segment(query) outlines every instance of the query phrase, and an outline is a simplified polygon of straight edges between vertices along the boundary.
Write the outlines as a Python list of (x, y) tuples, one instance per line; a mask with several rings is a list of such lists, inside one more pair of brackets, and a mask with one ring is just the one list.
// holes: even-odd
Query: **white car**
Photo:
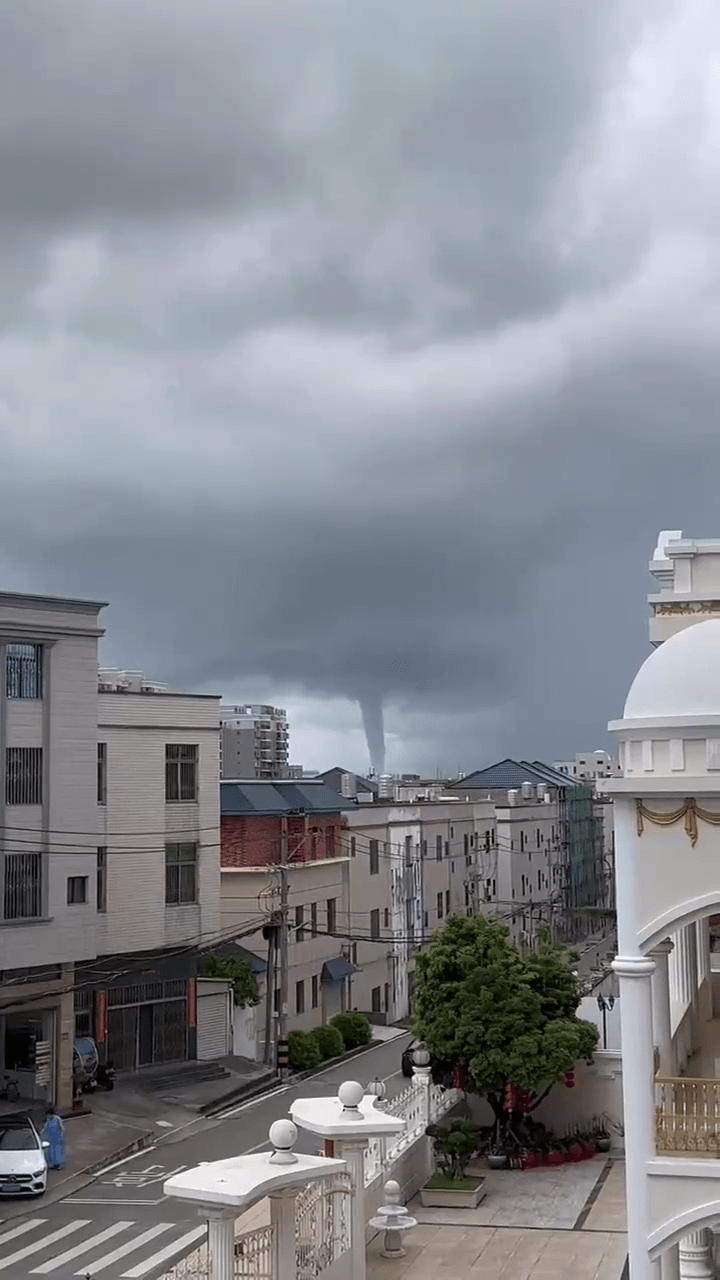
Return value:
[(13, 1196), (38, 1196), (45, 1192), (47, 1184), (47, 1163), (45, 1154), (48, 1144), (42, 1141), (31, 1119), (22, 1117), (0, 1117), (0, 1195)]

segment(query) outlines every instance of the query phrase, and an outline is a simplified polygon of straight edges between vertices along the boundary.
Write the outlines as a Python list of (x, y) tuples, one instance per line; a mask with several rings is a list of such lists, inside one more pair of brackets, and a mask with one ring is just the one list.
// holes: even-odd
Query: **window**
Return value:
[(327, 915), (327, 932), (330, 934), (334, 933), (336, 929), (336, 898), (327, 899), (326, 907)]
[(350, 849), (351, 857), (356, 857), (356, 837), (352, 836), (350, 840)]
[(43, 699), (43, 645), (36, 644), (9, 643), (6, 647), (6, 695), (8, 699)]
[(424, 927), (426, 930), (429, 926), (429, 914), (426, 910), (424, 913)]
[(463, 845), (464, 853), (467, 858), (469, 851), (469, 835), (466, 831), (463, 836)]
[(389, 927), (389, 917), (390, 913), (388, 908), (384, 908), (384, 927), (387, 928)]
[(440, 921), (443, 917), (443, 893), (439, 892), (437, 895), (437, 916)]
[(379, 843), (377, 839), (371, 839), (369, 843), (369, 871), (370, 875), (377, 875), (379, 871)]
[(449, 841), (445, 841), (445, 857), (449, 859), (450, 853), (450, 845)]
[(303, 1014), (305, 1011), (305, 984), (303, 979), (296, 982), (296, 995), (295, 999), (296, 1007), (296, 1014)]
[(538, 890), (541, 890), (542, 886), (541, 879), (541, 872), (542, 871), (538, 870), (537, 875), (537, 884)]
[(84, 876), (72, 876), (67, 878), (67, 904), (82, 904), (87, 902), (88, 898), (88, 877)]
[(107, 744), (100, 741), (97, 745), (97, 804), (102, 805), (107, 805)]
[(412, 836), (405, 836), (405, 866), (408, 867), (412, 864)]
[(427, 858), (427, 840), (423, 840), (422, 845), (422, 858), (425, 859)]
[(536, 844), (537, 848), (540, 848), (541, 842), (541, 833), (540, 828), (536, 828)]
[(375, 1013), (381, 1012), (381, 987), (379, 986), (371, 989), (371, 1011)]
[(317, 1009), (319, 1004), (319, 983), (317, 975), (313, 975), (311, 981), (311, 1005), (313, 1009)]
[(304, 923), (304, 907), (300, 905), (295, 907), (295, 940), (299, 942), (303, 941), (305, 936)]
[(98, 847), (96, 858), (96, 908), (99, 913), (107, 913), (107, 847)]
[(380, 936), (380, 913), (379, 909), (373, 909), (370, 914), (370, 934), (372, 939), (378, 939)]
[(6, 805), (40, 805), (42, 801), (42, 790), (43, 754), (41, 747), (7, 747), (6, 752)]
[(450, 837), (453, 841), (454, 839), (454, 827), (451, 826), (450, 831)]
[(441, 835), (436, 835), (436, 861), (438, 862), (442, 861), (442, 846), (443, 844)]
[(520, 834), (520, 851), (523, 852), (525, 847), (525, 836), (523, 831), (521, 829)]
[(450, 915), (450, 890), (445, 890), (446, 915)]
[(4, 859), (4, 884), (3, 897), (4, 919), (10, 920), (40, 918), (42, 914), (42, 854), (38, 852), (6, 853)]
[(165, 845), (166, 879), (165, 905), (178, 905), (191, 904), (197, 902), (197, 847), (195, 843), (174, 843)]
[(387, 1014), (389, 1012), (390, 1002), (390, 987), (387, 982), (384, 987), (384, 1010)]
[(196, 802), (197, 796), (198, 745), (166, 744), (165, 786), (167, 803)]
[(353, 943), (350, 950), (351, 960), (353, 965), (357, 966), (358, 958), (358, 950), (357, 943)]
[(413, 928), (414, 920), (414, 899), (406, 899), (406, 925), (409, 931)]
[(317, 935), (317, 903), (313, 902), (310, 907), (310, 927), (311, 937), (315, 938)]

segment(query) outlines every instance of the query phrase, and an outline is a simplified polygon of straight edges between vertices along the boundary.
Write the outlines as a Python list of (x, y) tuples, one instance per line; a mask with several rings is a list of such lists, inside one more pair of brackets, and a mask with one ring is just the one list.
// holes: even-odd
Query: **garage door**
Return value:
[(230, 1053), (229, 1042), (229, 999), (227, 985), (218, 989), (219, 984), (213, 983), (207, 984), (213, 989), (203, 991), (204, 983), (198, 979), (197, 1020), (197, 1057), (201, 1060), (214, 1060)]

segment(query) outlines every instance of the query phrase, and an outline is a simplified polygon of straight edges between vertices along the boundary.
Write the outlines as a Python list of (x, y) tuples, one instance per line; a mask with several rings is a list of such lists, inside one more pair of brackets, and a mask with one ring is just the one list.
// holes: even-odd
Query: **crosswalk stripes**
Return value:
[[(104, 1224), (88, 1219), (73, 1219), (47, 1234), (47, 1218), (35, 1218), (23, 1222), (0, 1234), (0, 1273), (11, 1268), (11, 1280), (34, 1276), (67, 1277), (69, 1264), (75, 1263), (78, 1267), (73, 1276), (103, 1280), (141, 1280), (156, 1274), (168, 1263), (196, 1249), (206, 1235), (207, 1228), (203, 1225), (183, 1232), (183, 1222), (158, 1222), (136, 1234), (141, 1224), (128, 1220)], [(138, 1254), (154, 1242), (162, 1247), (138, 1261)], [(67, 1248), (56, 1249), (62, 1241), (67, 1242)], [(5, 1245), (9, 1246), (10, 1253), (2, 1252)], [(130, 1270), (119, 1270), (128, 1265)]]

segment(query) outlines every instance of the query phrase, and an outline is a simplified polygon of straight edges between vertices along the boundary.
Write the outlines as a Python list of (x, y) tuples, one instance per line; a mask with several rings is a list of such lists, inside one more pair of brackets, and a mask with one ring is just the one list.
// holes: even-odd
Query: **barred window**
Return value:
[(107, 744), (100, 741), (97, 745), (97, 804), (102, 805), (107, 805)]
[(380, 939), (380, 913), (379, 909), (373, 909), (370, 914), (370, 933), (371, 939)]
[(88, 902), (88, 877), (84, 876), (72, 876), (67, 878), (67, 904), (83, 904)]
[(6, 696), (10, 699), (43, 699), (43, 646), (39, 644), (31, 644), (9, 643), (6, 647)]
[(166, 905), (176, 905), (191, 904), (197, 902), (197, 845), (193, 843), (174, 843), (165, 845), (166, 875)]
[(10, 920), (38, 918), (42, 916), (42, 854), (38, 852), (4, 854), (4, 885), (3, 899), (4, 919)]
[(30, 747), (7, 747), (6, 752), (6, 776), (5, 797), (7, 805), (38, 805), (42, 803), (42, 748)]
[(379, 843), (377, 839), (370, 839), (369, 844), (369, 875), (377, 875), (379, 872)]
[(198, 745), (166, 744), (166, 803), (193, 802), (197, 801), (197, 783)]
[(96, 865), (96, 908), (99, 913), (107, 913), (107, 847), (98, 847), (96, 856), (97, 860)]

